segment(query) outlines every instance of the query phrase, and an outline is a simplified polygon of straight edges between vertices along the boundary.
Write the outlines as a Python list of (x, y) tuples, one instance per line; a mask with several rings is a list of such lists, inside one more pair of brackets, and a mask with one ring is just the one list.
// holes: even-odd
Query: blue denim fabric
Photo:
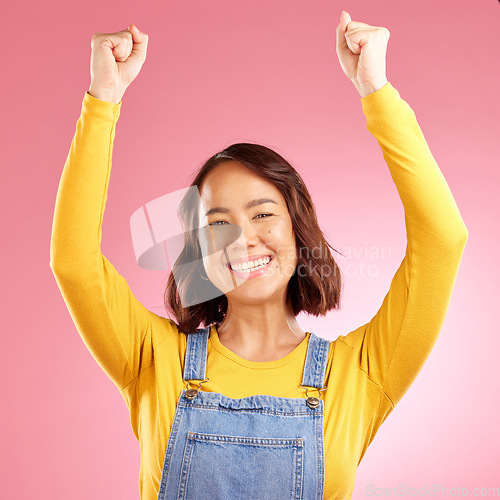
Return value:
[[(317, 407), (309, 407), (305, 398), (286, 398), (262, 395), (233, 399), (218, 393), (203, 392), (201, 384), (192, 384), (200, 388), (193, 399), (186, 397), (187, 390), (181, 390), (165, 455), (158, 500), (185, 499), (267, 499), (272, 500), (287, 499), (322, 500), (324, 488), (324, 463), (323, 428), (324, 402), (319, 398)], [(330, 342), (310, 333), (302, 382), (305, 387), (323, 388)], [(188, 335), (183, 377), (185, 381), (205, 381), (207, 349), (210, 326)], [(312, 389), (315, 396), (321, 393)]]

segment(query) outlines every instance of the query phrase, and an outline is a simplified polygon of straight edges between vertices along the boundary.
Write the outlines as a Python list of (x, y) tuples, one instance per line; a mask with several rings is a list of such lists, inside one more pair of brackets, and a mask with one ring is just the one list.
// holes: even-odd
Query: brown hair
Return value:
[[(310, 195), (298, 172), (280, 155), (271, 149), (259, 144), (245, 143), (235, 143), (209, 158), (198, 171), (193, 174), (195, 178), (190, 185), (199, 188), (209, 172), (222, 163), (230, 161), (237, 161), (277, 187), (285, 199), (290, 216), (295, 236), (297, 251), (297, 267), (288, 284), (286, 300), (290, 301), (295, 315), (303, 311), (315, 316), (324, 315), (330, 310), (340, 308), (340, 294), (342, 282), (340, 271), (328, 247), (338, 253), (326, 240), (318, 223), (315, 209)], [(209, 280), (199, 280), (199, 276), (206, 276), (204, 269), (201, 250), (195, 231), (185, 231), (184, 248), (169, 275), (164, 295), (164, 299), (166, 310), (172, 312), (177, 320), (177, 328), (184, 333), (193, 333), (201, 324), (205, 327), (215, 323), (221, 323), (227, 311), (227, 297), (220, 292), (215, 298), (187, 307), (182, 306), (179, 294), (178, 285), (188, 294), (199, 295), (204, 293), (199, 286), (206, 286), (207, 296), (214, 297), (217, 293), (210, 294), (210, 288), (216, 288)], [(190, 189), (181, 202), (178, 213), (185, 228), (198, 228), (198, 207)], [(182, 262), (192, 262), (190, 266), (183, 265), (180, 273)], [(304, 268), (310, 270), (304, 274), (300, 271)], [(196, 290), (190, 290), (196, 282)], [(328, 275), (323, 274), (326, 268)]]

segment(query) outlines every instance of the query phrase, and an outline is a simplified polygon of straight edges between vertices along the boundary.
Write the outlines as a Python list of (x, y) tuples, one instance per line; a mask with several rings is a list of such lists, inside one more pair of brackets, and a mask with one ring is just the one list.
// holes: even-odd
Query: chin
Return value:
[(241, 289), (246, 286), (243, 285), (225, 294), (230, 298), (233, 298), (243, 302), (258, 304), (258, 303), (267, 304), (272, 300), (281, 300), (281, 297), (286, 293), (286, 289), (270, 289), (261, 285), (254, 287), (248, 287), (248, 289)]

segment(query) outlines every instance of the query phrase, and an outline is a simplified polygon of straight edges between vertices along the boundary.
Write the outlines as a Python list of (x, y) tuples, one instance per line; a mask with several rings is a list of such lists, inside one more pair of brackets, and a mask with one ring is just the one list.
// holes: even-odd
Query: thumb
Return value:
[(352, 20), (348, 12), (342, 11), (339, 22), (337, 26), (336, 33), (337, 48), (337, 52), (341, 51), (347, 48), (345, 34), (347, 30), (347, 25)]
[(129, 25), (129, 30), (132, 35), (133, 41), (133, 46), (131, 54), (132, 57), (137, 57), (145, 61), (148, 42), (148, 35), (142, 32), (133, 24)]

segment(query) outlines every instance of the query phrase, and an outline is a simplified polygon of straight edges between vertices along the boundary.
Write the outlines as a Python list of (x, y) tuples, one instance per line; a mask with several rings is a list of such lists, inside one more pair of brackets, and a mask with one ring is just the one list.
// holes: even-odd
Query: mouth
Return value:
[(258, 271), (262, 271), (269, 267), (272, 262), (274, 257), (270, 255), (269, 256), (263, 257), (247, 263), (237, 264), (233, 264), (229, 263), (227, 266), (231, 272), (237, 275), (242, 276), (250, 276), (255, 275)]

